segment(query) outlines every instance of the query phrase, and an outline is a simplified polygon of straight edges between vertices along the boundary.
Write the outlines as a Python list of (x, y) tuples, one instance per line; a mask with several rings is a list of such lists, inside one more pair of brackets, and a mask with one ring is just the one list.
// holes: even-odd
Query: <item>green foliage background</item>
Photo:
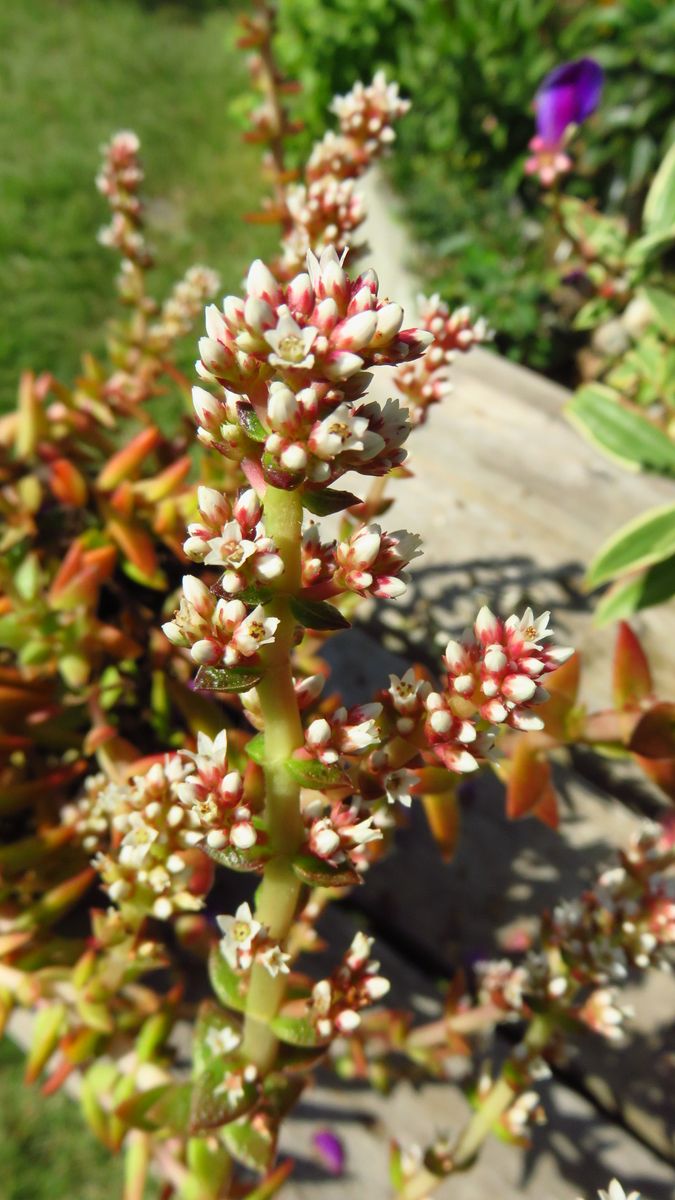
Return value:
[(450, 302), (470, 302), (489, 318), (498, 333), (497, 347), (510, 356), (571, 382), (571, 354), (577, 342), (552, 300), (557, 274), (551, 267), (551, 231), (541, 217), (539, 188), (523, 178), (522, 164), (533, 129), (532, 98), (545, 73), (564, 60), (591, 54), (603, 65), (608, 76), (601, 109), (583, 131), (573, 190), (583, 196), (596, 196), (602, 206), (638, 217), (647, 185), (665, 148), (675, 135), (672, 80), (675, 75), (675, 7), (667, 0), (479, 0), (281, 0), (282, 28), (280, 47), (288, 72), (302, 80), (301, 113), (310, 136), (321, 132), (324, 111), (332, 96), (382, 66), (413, 100), (413, 109), (401, 124), (390, 174), (403, 194), (416, 234), (432, 251), (422, 269)]
[[(240, 124), (230, 111), (248, 80), (243, 56), (234, 48), (236, 9), (212, 5), (144, 6), (135, 0), (24, 0), (0, 5), (0, 408), (13, 406), (19, 370), (30, 367), (71, 379), (83, 350), (99, 347), (101, 326), (114, 306), (115, 256), (96, 242), (97, 231), (107, 219), (107, 206), (94, 187), (102, 143), (117, 129), (134, 128), (141, 136), (151, 241), (157, 251), (158, 265), (150, 286), (161, 296), (191, 263), (200, 261), (219, 270), (226, 291), (237, 287), (251, 256), (265, 247), (269, 230), (243, 225), (242, 214), (257, 207), (262, 187), (257, 149), (242, 144)], [(194, 356), (194, 344), (185, 349), (186, 366)]]

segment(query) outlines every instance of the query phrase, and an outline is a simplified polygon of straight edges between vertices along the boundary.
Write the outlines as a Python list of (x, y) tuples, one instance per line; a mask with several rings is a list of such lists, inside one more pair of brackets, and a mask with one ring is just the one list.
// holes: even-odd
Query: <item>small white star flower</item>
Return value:
[(412, 802), (411, 790), (418, 781), (415, 773), (405, 768), (390, 772), (384, 779), (384, 783), (387, 799), (389, 803), (399, 802), (406, 807), (410, 807)]
[(146, 823), (140, 812), (133, 812), (129, 815), (128, 822), (129, 828), (123, 839), (120, 847), (119, 858), (120, 863), (137, 869), (143, 865), (150, 851), (153, 844), (158, 838), (158, 831)]
[(262, 925), (254, 919), (249, 904), (245, 902), (238, 907), (234, 916), (227, 915), (217, 917), (217, 924), (224, 936), (220, 942), (221, 952), (228, 963), (235, 968), (238, 964), (239, 953), (247, 954), (251, 949), (256, 938), (262, 929)]
[(640, 1200), (640, 1193), (637, 1191), (633, 1191), (627, 1194), (622, 1186), (617, 1179), (613, 1179), (609, 1184), (607, 1190), (599, 1190), (598, 1195), (600, 1200)]
[(273, 945), (258, 955), (258, 960), (273, 978), (281, 974), (289, 974), (290, 970), (289, 966), (291, 959), (290, 955), (282, 951), (279, 945)]
[(213, 1026), (208, 1031), (205, 1040), (205, 1044), (214, 1055), (227, 1055), (233, 1052), (239, 1045), (241, 1041), (241, 1037), (236, 1031), (231, 1028), (226, 1026), (219, 1029)]
[(314, 327), (310, 326), (302, 328), (289, 313), (280, 310), (281, 314), (276, 328), (267, 330), (263, 336), (273, 350), (268, 359), (271, 365), (308, 370), (314, 365), (314, 355), (310, 352), (319, 331)]

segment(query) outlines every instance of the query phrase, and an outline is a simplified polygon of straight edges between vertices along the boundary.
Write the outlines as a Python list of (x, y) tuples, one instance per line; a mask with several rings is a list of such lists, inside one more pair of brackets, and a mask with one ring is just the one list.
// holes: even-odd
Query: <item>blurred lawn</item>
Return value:
[(73, 376), (82, 349), (99, 347), (101, 323), (111, 314), (115, 256), (97, 244), (96, 232), (106, 219), (106, 205), (93, 186), (101, 144), (116, 129), (131, 127), (142, 137), (151, 238), (160, 265), (151, 278), (152, 289), (159, 297), (192, 262), (200, 261), (220, 271), (225, 291), (237, 286), (250, 258), (274, 245), (270, 229), (241, 224), (242, 213), (256, 208), (260, 189), (257, 149), (243, 145), (232, 111), (248, 81), (241, 53), (234, 48), (236, 7), (223, 6), (201, 15), (198, 5), (145, 5), (139, 0), (8, 0), (0, 8), (0, 408), (12, 406), (20, 368), (49, 369), (65, 379)]
[[(22, 1080), (22, 1055), (8, 1040), (0, 1042), (0, 1194), (3, 1200), (110, 1200), (121, 1195), (123, 1170), (121, 1159), (110, 1155), (85, 1129), (74, 1103), (66, 1097), (59, 1095), (44, 1100), (36, 1086), (24, 1087)], [(147, 1200), (156, 1192), (148, 1188)]]

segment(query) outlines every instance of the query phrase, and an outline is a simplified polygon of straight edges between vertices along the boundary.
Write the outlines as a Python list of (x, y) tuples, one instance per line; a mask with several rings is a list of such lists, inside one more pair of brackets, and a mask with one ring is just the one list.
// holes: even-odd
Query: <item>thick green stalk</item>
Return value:
[[(300, 560), (302, 504), (299, 494), (268, 487), (263, 501), (266, 534), (273, 539), (286, 567), (279, 583), (283, 593), (275, 597), (265, 606), (266, 614), (279, 618), (274, 642), (265, 653), (265, 674), (257, 688), (264, 720), (266, 801), (267, 827), (273, 856), (265, 870), (256, 898), (256, 919), (266, 926), (273, 940), (283, 942), (287, 936), (296, 911), (301, 885), (292, 868), (292, 857), (302, 843), (304, 832), (299, 805), (299, 787), (284, 765), (295, 749), (303, 744), (304, 736), (293, 685), (291, 661), (295, 623), (286, 595), (295, 593), (300, 585)], [(263, 1073), (273, 1064), (278, 1044), (268, 1022), (276, 1015), (284, 995), (285, 983), (283, 975), (273, 977), (259, 963), (252, 968), (247, 1004), (242, 1049), (247, 1058)]]

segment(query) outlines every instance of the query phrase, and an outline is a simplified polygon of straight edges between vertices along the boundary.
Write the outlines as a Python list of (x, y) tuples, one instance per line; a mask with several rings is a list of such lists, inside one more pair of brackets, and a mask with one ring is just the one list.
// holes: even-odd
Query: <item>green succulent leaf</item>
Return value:
[(661, 163), (648, 192), (643, 212), (643, 222), (645, 230), (648, 234), (664, 234), (675, 230), (675, 143), (673, 143)]
[(210, 953), (208, 966), (210, 982), (219, 1001), (224, 1005), (237, 1011), (244, 1011), (246, 1004), (246, 992), (243, 987), (243, 980), (230, 966), (220, 951), (219, 947), (215, 946)]
[(645, 469), (675, 476), (675, 444), (656, 426), (639, 414), (624, 406), (616, 392), (600, 384), (591, 384), (579, 389), (568, 403), (566, 410), (568, 417), (586, 438), (626, 466), (634, 470)]
[(277, 1136), (268, 1123), (258, 1122), (255, 1127), (248, 1120), (244, 1119), (230, 1124), (225, 1127), (221, 1136), (227, 1149), (234, 1159), (242, 1165), (254, 1171), (264, 1171), (268, 1169), (274, 1158), (276, 1151)]
[[(246, 1082), (242, 1077), (243, 1063), (233, 1056), (213, 1059), (194, 1081), (190, 1110), (189, 1127), (191, 1133), (197, 1133), (224, 1125), (242, 1116), (252, 1108), (258, 1099), (258, 1087), (256, 1082)], [(236, 1081), (236, 1087), (230, 1081), (230, 1076)]]
[(307, 1047), (285, 1044), (280, 1047), (276, 1060), (276, 1064), (279, 1069), (292, 1074), (296, 1072), (301, 1076), (313, 1070), (323, 1059), (327, 1051), (327, 1045)]
[(347, 778), (344, 772), (339, 766), (324, 764), (316, 760), (292, 757), (286, 763), (286, 767), (295, 780), (305, 787), (319, 789), (344, 784)]
[(239, 873), (256, 872), (262, 870), (268, 860), (268, 855), (257, 846), (248, 851), (242, 851), (233, 846), (227, 846), (222, 849), (217, 849), (210, 847), (205, 840), (200, 846), (209, 857), (220, 865)]
[(148, 1131), (153, 1131), (166, 1128), (177, 1133), (185, 1130), (190, 1112), (192, 1092), (192, 1085), (186, 1084), (167, 1083), (136, 1094), (121, 1103), (114, 1114), (126, 1125)]
[(264, 442), (268, 435), (265, 429), (252, 406), (243, 401), (237, 402), (237, 416), (240, 424), (249, 438), (257, 442)]
[(301, 597), (292, 597), (290, 601), (290, 607), (293, 614), (304, 627), (319, 631), (326, 631), (350, 628), (350, 622), (332, 605), (324, 601), (307, 600)]
[(313, 1023), (308, 1016), (287, 1016), (282, 1013), (270, 1022), (270, 1030), (283, 1042), (298, 1047), (312, 1047), (325, 1046), (330, 1039), (320, 1037)]
[(302, 495), (303, 503), (306, 508), (316, 515), (323, 516), (335, 513), (361, 503), (359, 497), (348, 491), (328, 488), (315, 490), (305, 488)]
[(255, 686), (263, 676), (263, 670), (250, 667), (233, 667), (229, 668), (203, 667), (198, 670), (195, 682), (195, 687), (200, 690), (229, 692), (233, 693), (246, 691)]
[(601, 599), (596, 609), (595, 615), (596, 623), (602, 625), (630, 616), (639, 611), (665, 602), (675, 596), (675, 554), (660, 562), (656, 563), (643, 572), (625, 581), (619, 581), (611, 587)]
[[(192, 1053), (193, 1057), (193, 1072), (195, 1076), (200, 1074), (217, 1058), (222, 1056), (227, 1052), (217, 1046), (219, 1037), (223, 1038), (223, 1044), (227, 1045), (230, 1037), (234, 1044), (234, 1038), (241, 1039), (241, 1026), (239, 1020), (212, 1000), (206, 1000), (199, 1007), (194, 1029)], [(232, 1047), (227, 1053), (232, 1053), (232, 1049), (236, 1049), (236, 1043)]]
[(656, 319), (665, 334), (675, 339), (675, 296), (665, 289), (651, 286), (645, 286), (642, 291), (654, 313)]
[(324, 860), (310, 854), (303, 854), (296, 857), (293, 861), (293, 871), (303, 882), (312, 886), (329, 887), (342, 887), (355, 885), (361, 883), (361, 877), (355, 869), (347, 864), (332, 866)]
[(265, 749), (264, 736), (261, 731), (250, 739), (245, 748), (246, 754), (255, 762), (260, 765), (264, 765), (265, 761)]
[(675, 553), (675, 504), (669, 504), (641, 515), (618, 531), (602, 548), (589, 568), (587, 579), (588, 586), (595, 587), (630, 571), (634, 571), (670, 559)]

